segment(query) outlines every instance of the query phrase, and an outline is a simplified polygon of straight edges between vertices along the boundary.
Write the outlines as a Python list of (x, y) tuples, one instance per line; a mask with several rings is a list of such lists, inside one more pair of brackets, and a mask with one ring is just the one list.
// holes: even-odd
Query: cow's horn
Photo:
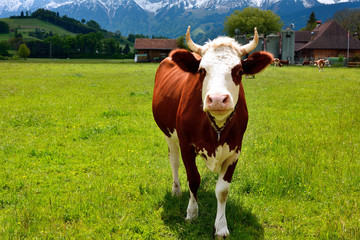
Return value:
[(186, 42), (189, 48), (194, 52), (199, 53), (197, 54), (201, 55), (202, 49), (200, 45), (198, 45), (192, 41), (190, 34), (190, 27), (189, 25), (186, 33)]
[(249, 53), (255, 49), (258, 44), (259, 40), (257, 29), (255, 26), (254, 31), (254, 39), (249, 43), (241, 47), (239, 51), (241, 56), (243, 56)]

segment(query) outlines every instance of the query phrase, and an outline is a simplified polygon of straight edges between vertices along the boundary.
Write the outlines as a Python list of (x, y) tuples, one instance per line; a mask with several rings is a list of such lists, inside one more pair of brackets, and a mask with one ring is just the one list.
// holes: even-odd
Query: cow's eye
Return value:
[(242, 66), (243, 65), (239, 64), (235, 66), (232, 70), (232, 75), (235, 76), (239, 76), (243, 75), (243, 71)]
[(199, 68), (198, 71), (199, 74), (202, 75), (206, 73), (206, 70), (203, 68)]
[(239, 76), (243, 75), (243, 70), (242, 69), (238, 69), (240, 70), (236, 71), (236, 75)]
[(233, 68), (231, 73), (232, 75), (233, 80), (236, 85), (240, 84), (242, 78), (243, 72), (244, 74), (242, 67), (242, 66), (243, 65), (239, 64)]

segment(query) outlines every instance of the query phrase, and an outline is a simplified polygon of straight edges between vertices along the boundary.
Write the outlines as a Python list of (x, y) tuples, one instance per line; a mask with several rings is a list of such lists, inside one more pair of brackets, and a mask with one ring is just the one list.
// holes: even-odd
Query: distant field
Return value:
[[(202, 179), (199, 193), (199, 218), (193, 223), (185, 223), (188, 192), (184, 167), (179, 168), (183, 194), (179, 199), (171, 196), (171, 171), (167, 156), (167, 148), (163, 135), (153, 121), (151, 105), (153, 83), (157, 64), (137, 64), (125, 63), (0, 61), (0, 239), (212, 239), (216, 210), (215, 185), (217, 176), (209, 171), (201, 159), (197, 162)], [(227, 208), (227, 219), (232, 239), (360, 239), (360, 73), (359, 69), (327, 68), (321, 73), (314, 67), (270, 67), (253, 79), (243, 79), (249, 113), (249, 125), (244, 139), (241, 157), (233, 178)]]
[[(45, 22), (35, 18), (18, 19), (4, 18), (2, 19), (0, 19), (0, 20), (9, 24), (10, 25), (10, 29), (14, 29), (16, 28), (18, 29), (18, 33), (21, 33), (26, 40), (35, 39), (37, 39), (30, 36), (29, 37), (29, 32), (34, 32), (36, 28), (42, 29), (48, 32), (52, 31), (55, 35), (55, 33), (61, 36), (63, 35), (76, 36), (76, 34), (70, 32), (62, 28), (57, 26), (50, 23)], [(6, 40), (10, 37), (13, 37), (13, 33), (9, 33), (11, 34), (0, 34), (0, 40)]]

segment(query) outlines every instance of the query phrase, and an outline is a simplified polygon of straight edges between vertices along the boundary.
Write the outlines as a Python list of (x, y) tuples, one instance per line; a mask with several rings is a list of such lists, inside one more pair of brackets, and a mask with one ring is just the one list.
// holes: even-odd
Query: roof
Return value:
[[(339, 24), (335, 20), (331, 20), (315, 28), (312, 32), (314, 32), (314, 37), (311, 41), (311, 31), (306, 31), (302, 32), (300, 31), (296, 32), (295, 36), (296, 36), (297, 47), (296, 51), (307, 49), (337, 49), (342, 50), (347, 49), (348, 37), (348, 31)], [(350, 35), (349, 40), (349, 50), (360, 50), (360, 41), (356, 38)], [(301, 47), (301, 42), (303, 44)]]
[(152, 39), (140, 38), (136, 38), (135, 41), (134, 49), (139, 50), (150, 50), (148, 49), (155, 50), (170, 50), (178, 48), (176, 39)]

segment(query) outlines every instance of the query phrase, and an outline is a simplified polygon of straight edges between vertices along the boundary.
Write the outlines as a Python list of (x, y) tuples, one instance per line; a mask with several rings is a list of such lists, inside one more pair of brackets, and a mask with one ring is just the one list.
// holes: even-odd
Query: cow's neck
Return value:
[(231, 120), (235, 112), (236, 106), (234, 110), (226, 120), (221, 122), (216, 121), (216, 120), (208, 111), (207, 114), (208, 118), (209, 118), (211, 125), (215, 131), (217, 135), (217, 141), (219, 141), (221, 137), (221, 134), (222, 132)]

